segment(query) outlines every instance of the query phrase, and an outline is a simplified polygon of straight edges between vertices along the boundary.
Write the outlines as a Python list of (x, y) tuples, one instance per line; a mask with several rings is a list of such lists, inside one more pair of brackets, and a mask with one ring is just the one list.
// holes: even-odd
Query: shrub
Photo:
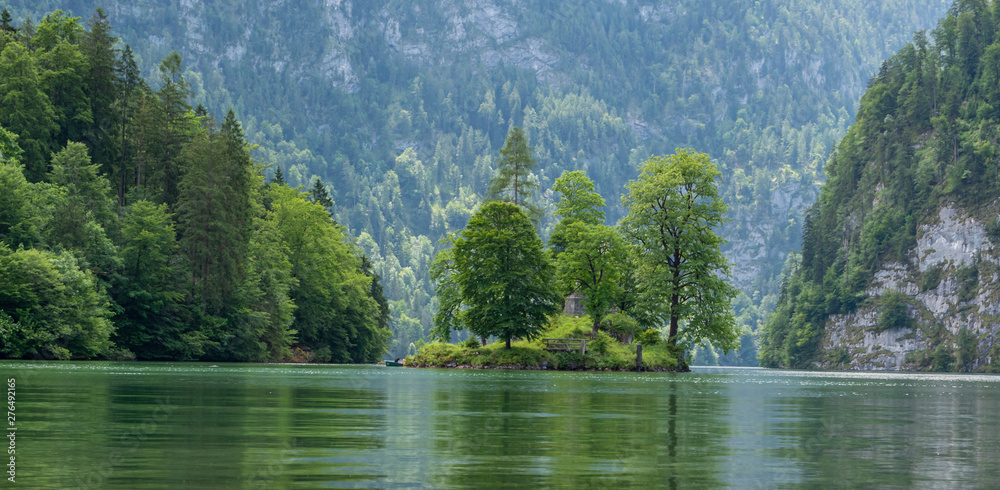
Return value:
[(638, 335), (636, 340), (642, 343), (643, 346), (651, 346), (655, 345), (659, 343), (661, 339), (661, 335), (659, 331), (655, 329), (648, 329)]
[(911, 324), (911, 320), (908, 314), (908, 303), (906, 295), (898, 291), (884, 294), (881, 299), (881, 313), (876, 324), (877, 331), (881, 332), (889, 329), (904, 328), (909, 328)]
[(938, 372), (946, 372), (952, 369), (954, 362), (951, 352), (944, 344), (939, 344), (932, 357), (932, 370)]
[(979, 274), (978, 259), (972, 265), (965, 267), (960, 267), (956, 272), (956, 278), (959, 284), (958, 298), (960, 302), (967, 302), (973, 300), (978, 292), (979, 278)]
[(927, 270), (923, 275), (920, 288), (922, 292), (925, 292), (937, 288), (941, 280), (942, 266), (938, 265)]
[(613, 340), (611, 338), (607, 333), (603, 332), (598, 332), (597, 338), (590, 342), (588, 342), (588, 350), (592, 350), (600, 354), (606, 354), (610, 345)]
[(601, 324), (602, 328), (616, 334), (619, 338), (634, 337), (638, 332), (639, 325), (637, 321), (628, 315), (621, 313), (614, 313), (604, 318)]
[(475, 349), (481, 347), (481, 345), (478, 340), (475, 336), (471, 336), (459, 345), (464, 348), (469, 349)]
[(957, 340), (958, 348), (958, 359), (957, 364), (960, 369), (965, 372), (971, 371), (974, 363), (978, 356), (978, 342), (976, 336), (966, 327), (962, 327), (959, 331)]
[(995, 220), (986, 227), (986, 233), (989, 240), (995, 244), (1000, 244), (1000, 220)]

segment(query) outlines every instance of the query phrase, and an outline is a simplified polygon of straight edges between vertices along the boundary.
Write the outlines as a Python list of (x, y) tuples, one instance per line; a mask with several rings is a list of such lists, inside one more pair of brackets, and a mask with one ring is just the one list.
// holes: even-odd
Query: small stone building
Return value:
[(566, 315), (581, 316), (585, 314), (583, 301), (584, 303), (585, 296), (578, 293), (573, 293), (565, 298), (564, 312)]

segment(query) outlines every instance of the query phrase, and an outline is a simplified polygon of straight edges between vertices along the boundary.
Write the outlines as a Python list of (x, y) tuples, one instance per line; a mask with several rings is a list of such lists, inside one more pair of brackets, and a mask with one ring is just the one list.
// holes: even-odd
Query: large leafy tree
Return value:
[(604, 210), (605, 200), (595, 190), (595, 186), (592, 180), (586, 176), (585, 171), (564, 171), (562, 175), (556, 179), (552, 189), (560, 194), (560, 200), (555, 203), (556, 208), (555, 215), (561, 218), (556, 225), (549, 240), (548, 245), (553, 254), (553, 258), (557, 260), (559, 256), (566, 248), (569, 242), (568, 227), (576, 222), (589, 226), (595, 226), (603, 223), (605, 218)]
[(107, 298), (90, 271), (81, 270), (71, 252), (56, 253), (32, 249), (11, 250), (5, 243), (0, 245), (0, 334), (0, 356), (15, 358), (31, 356), (65, 359), (76, 357), (93, 357), (107, 355), (112, 346), (109, 338), (115, 329), (110, 320), (112, 315)]
[(371, 295), (372, 278), (362, 272), (362, 261), (355, 256), (345, 242), (341, 228), (335, 225), (322, 205), (308, 201), (294, 190), (284, 186), (271, 186), (269, 190), (273, 204), (268, 219), (273, 221), (287, 248), (291, 272), (296, 281), (290, 293), (296, 305), (294, 326), (298, 331), (300, 343), (313, 349), (318, 361), (347, 362), (372, 362), (385, 352), (390, 332), (380, 323), (382, 312), (378, 303)]
[(595, 339), (601, 323), (615, 305), (623, 290), (619, 279), (626, 264), (627, 247), (616, 229), (605, 225), (587, 225), (581, 222), (574, 222), (566, 227), (565, 234), (568, 244), (556, 261), (561, 291), (567, 294), (579, 291), (584, 297), (584, 309), (593, 321), (593, 332)]
[(183, 289), (182, 278), (177, 277), (182, 269), (172, 264), (177, 245), (173, 220), (165, 204), (157, 205), (141, 199), (131, 205), (124, 216), (121, 237), (122, 285), (114, 289), (116, 302), (121, 308), (116, 340), (121, 347), (128, 348), (140, 359), (196, 359), (203, 354), (203, 337), (195, 330), (187, 330), (183, 321)]
[(561, 194), (561, 199), (556, 204), (555, 214), (560, 217), (562, 221), (577, 221), (587, 225), (597, 225), (603, 223), (605, 219), (605, 214), (603, 210), (606, 204), (604, 198), (596, 192), (594, 182), (581, 170), (575, 171), (565, 171), (554, 183), (553, 190)]
[(0, 240), (14, 248), (19, 246), (30, 247), (41, 240), (41, 229), (46, 222), (47, 212), (46, 206), (39, 206), (37, 200), (46, 198), (34, 188), (37, 184), (30, 184), (25, 178), (22, 166), (18, 163), (18, 158), (22, 153), (16, 142), (17, 136), (0, 126)]
[(69, 16), (61, 11), (56, 11), (46, 16), (39, 24), (37, 34), (32, 41), (33, 54), (38, 63), (40, 84), (53, 106), (60, 129), (56, 137), (56, 143), (61, 145), (69, 141), (83, 141), (93, 123), (91, 104), (85, 81), (89, 71), (88, 61), (80, 49), (79, 42), (84, 31), (78, 23), (79, 18)]
[(676, 347), (681, 339), (689, 346), (708, 341), (726, 351), (737, 347), (741, 331), (736, 327), (730, 304), (737, 291), (727, 281), (731, 266), (720, 250), (724, 240), (713, 231), (723, 222), (727, 207), (718, 193), (718, 180), (720, 173), (705, 154), (679, 148), (675, 154), (664, 157), (653, 156), (643, 163), (638, 180), (629, 182), (623, 201), (629, 211), (622, 224), (626, 234), (640, 250), (641, 282), (646, 295), (651, 296), (665, 320), (669, 321), (669, 343)]
[(454, 276), (464, 309), (461, 313), (464, 323), (472, 332), (482, 336), (495, 336), (505, 339), (509, 349), (512, 337), (533, 338), (543, 329), (549, 315), (556, 312), (558, 299), (553, 283), (554, 269), (542, 248), (542, 243), (527, 215), (515, 204), (495, 201), (487, 203), (471, 217), (466, 228), (453, 243)]

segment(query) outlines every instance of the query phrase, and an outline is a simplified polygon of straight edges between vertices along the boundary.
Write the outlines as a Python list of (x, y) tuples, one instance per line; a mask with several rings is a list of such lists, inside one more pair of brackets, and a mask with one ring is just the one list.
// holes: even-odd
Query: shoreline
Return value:
[(645, 367), (641, 370), (631, 369), (620, 369), (576, 366), (572, 367), (568, 366), (564, 368), (560, 367), (515, 365), (486, 365), (476, 366), (469, 364), (462, 364), (453, 363), (446, 365), (420, 364), (407, 364), (401, 367), (424, 369), (456, 369), (479, 370), (507, 370), (530, 371), (570, 371), (593, 372), (676, 372), (681, 373), (686, 372), (690, 372), (690, 369), (673, 369), (657, 367)]

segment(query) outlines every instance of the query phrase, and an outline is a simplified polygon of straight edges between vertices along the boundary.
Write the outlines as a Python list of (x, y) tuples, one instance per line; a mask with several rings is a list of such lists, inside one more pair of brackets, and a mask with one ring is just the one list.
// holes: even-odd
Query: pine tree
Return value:
[(0, 55), (0, 124), (19, 137), (18, 144), (23, 151), (21, 161), (25, 166), (25, 175), (29, 181), (36, 182), (42, 180), (48, 170), (48, 163), (51, 153), (56, 148), (55, 135), (59, 129), (54, 108), (46, 95), (42, 90), (36, 65), (27, 49), (21, 43), (8, 43)]
[(92, 160), (101, 166), (105, 173), (112, 174), (112, 168), (115, 157), (115, 139), (113, 135), (116, 129), (116, 112), (113, 107), (116, 95), (116, 66), (117, 58), (114, 46), (118, 39), (111, 35), (111, 27), (103, 8), (98, 8), (88, 23), (89, 30), (85, 34), (80, 47), (90, 69), (84, 76), (86, 92), (90, 100), (93, 123), (86, 133), (86, 140), (91, 148)]
[(276, 165), (274, 174), (270, 182), (277, 185), (283, 186), (287, 184), (285, 180), (280, 166)]
[(309, 201), (321, 205), (330, 215), (332, 219), (334, 214), (333, 208), (334, 203), (325, 185), (320, 178), (317, 177), (309, 191)]
[(538, 183), (530, 179), (530, 175), (536, 166), (536, 161), (532, 155), (532, 149), (528, 145), (524, 131), (519, 127), (513, 127), (508, 133), (504, 147), (499, 150), (500, 157), (496, 162), (496, 174), (489, 183), (487, 194), (489, 198), (510, 202), (524, 209), (528, 215), (535, 219), (541, 217), (541, 209), (527, 201), (532, 197), (534, 190), (538, 188)]
[[(116, 62), (115, 67), (116, 99), (115, 103), (118, 111), (119, 133), (120, 143), (115, 174), (116, 174), (118, 201), (119, 209), (124, 206), (128, 183), (134, 181), (137, 187), (141, 182), (141, 167), (135, 166), (133, 161), (134, 153), (129, 137), (133, 115), (139, 94), (149, 91), (141, 77), (130, 46), (126, 44), (125, 48)], [(131, 167), (136, 167), (130, 171), (135, 173), (135, 179), (127, 179)]]

